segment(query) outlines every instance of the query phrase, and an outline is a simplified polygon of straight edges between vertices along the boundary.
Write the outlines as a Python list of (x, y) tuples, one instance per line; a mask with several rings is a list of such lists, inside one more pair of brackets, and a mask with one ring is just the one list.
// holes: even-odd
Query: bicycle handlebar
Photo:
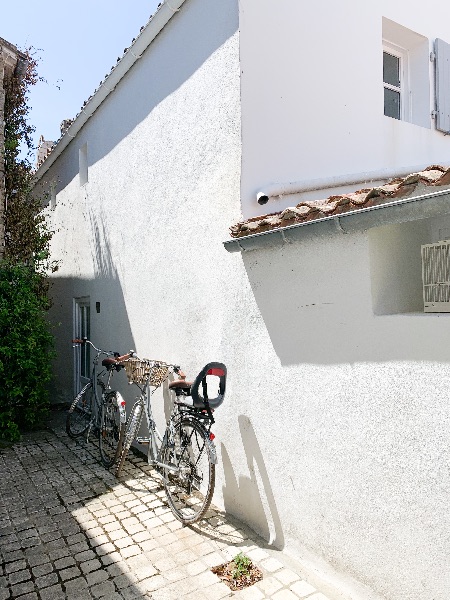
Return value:
[(115, 360), (119, 363), (125, 360), (134, 356), (135, 355), (134, 350), (130, 350), (129, 352), (124, 355), (120, 355), (118, 352), (108, 351), (103, 350), (96, 347), (91, 341), (86, 338), (75, 338), (77, 339), (72, 339), (72, 343), (77, 344), (88, 344), (94, 348), (99, 354), (102, 353), (108, 356), (113, 356)]

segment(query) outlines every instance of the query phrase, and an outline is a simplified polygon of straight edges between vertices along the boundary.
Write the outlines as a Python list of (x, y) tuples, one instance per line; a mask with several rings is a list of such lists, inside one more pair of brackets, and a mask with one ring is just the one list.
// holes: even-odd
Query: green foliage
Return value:
[[(56, 270), (56, 265), (49, 260), (48, 246), (53, 233), (49, 228), (43, 211), (44, 199), (37, 197), (33, 194), (34, 174), (30, 160), (35, 149), (32, 142), (32, 138), (35, 128), (28, 124), (27, 119), (29, 111), (28, 100), (28, 93), (30, 86), (35, 85), (39, 79), (37, 75), (37, 62), (28, 50), (26, 54), (26, 67), (12, 77), (6, 80), (4, 113), (5, 117), (5, 147), (4, 151), (5, 171), (5, 190), (6, 194), (5, 211), (5, 258), (15, 263), (33, 263), (40, 271)], [(22, 158), (22, 151), (24, 147), (28, 150), (26, 156)]]
[(37, 274), (32, 268), (24, 265), (13, 265), (3, 262), (0, 267), (0, 437), (13, 441), (19, 439), (19, 430), (23, 428), (29, 429), (42, 425), (49, 406), (49, 397), (47, 385), (51, 377), (51, 360), (53, 356), (53, 340), (46, 317), (46, 311), (48, 307), (48, 298), (42, 291), (41, 275)]
[(240, 552), (233, 558), (234, 568), (232, 574), (233, 579), (239, 579), (240, 577), (248, 575), (250, 571), (252, 565), (252, 561), (247, 556)]
[[(49, 285), (48, 273), (58, 268), (50, 260), (49, 245), (52, 234), (42, 213), (43, 201), (33, 196), (33, 171), (30, 159), (33, 149), (31, 137), (35, 129), (26, 123), (29, 111), (27, 94), (30, 86), (37, 82), (36, 62), (27, 51), (27, 60), (24, 67), (5, 82), (5, 145), (4, 152), (5, 174), (5, 245), (3, 259), (0, 266), (0, 441), (17, 441), (22, 429), (32, 429), (42, 425), (49, 406), (48, 383), (51, 377), (51, 361), (53, 357), (53, 340), (46, 314), (50, 304), (48, 295)], [(25, 158), (21, 158), (21, 149), (25, 145), (29, 150)]]

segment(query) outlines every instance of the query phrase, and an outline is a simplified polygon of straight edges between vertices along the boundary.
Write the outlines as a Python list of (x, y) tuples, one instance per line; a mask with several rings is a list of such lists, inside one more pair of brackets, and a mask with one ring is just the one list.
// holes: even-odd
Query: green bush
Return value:
[(36, 272), (33, 267), (2, 262), (0, 266), (0, 438), (9, 441), (16, 441), (20, 436), (20, 431), (24, 429), (32, 429), (42, 425), (48, 412), (49, 404), (48, 383), (51, 377), (51, 362), (54, 355), (53, 346), (53, 338), (46, 315), (48, 308), (47, 288), (44, 276)]

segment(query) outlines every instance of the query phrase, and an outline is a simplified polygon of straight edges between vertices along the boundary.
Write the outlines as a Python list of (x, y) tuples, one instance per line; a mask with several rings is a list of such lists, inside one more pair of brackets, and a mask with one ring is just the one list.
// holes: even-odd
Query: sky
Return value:
[(38, 76), (44, 79), (30, 89), (28, 104), (31, 108), (28, 120), (35, 128), (34, 141), (36, 146), (41, 135), (47, 140), (57, 140), (60, 136), (60, 123), (65, 119), (73, 118), (80, 110), (83, 103), (99, 86), (100, 82), (116, 63), (118, 57), (122, 57), (125, 48), (129, 47), (133, 38), (137, 37), (142, 26), (146, 25), (151, 15), (155, 13), (161, 0), (81, 0), (72, 3), (65, 0), (23, 0), (17, 4), (13, 1), (2, 2), (0, 24), (0, 36), (21, 50), (30, 48), (38, 62)]

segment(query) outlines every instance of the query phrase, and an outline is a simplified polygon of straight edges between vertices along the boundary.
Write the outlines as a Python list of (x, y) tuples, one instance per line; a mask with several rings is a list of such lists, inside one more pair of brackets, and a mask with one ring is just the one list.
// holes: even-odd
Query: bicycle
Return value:
[[(118, 461), (115, 475), (119, 477), (131, 445), (135, 441), (139, 444), (148, 444), (147, 461), (156, 471), (162, 479), (169, 505), (176, 518), (184, 524), (194, 523), (204, 515), (210, 505), (215, 485), (215, 466), (217, 462), (217, 455), (211, 428), (215, 421), (212, 412), (224, 401), (227, 371), (224, 364), (213, 362), (208, 364), (202, 369), (193, 382), (188, 382), (180, 367), (162, 362), (134, 357), (124, 363), (129, 382), (136, 385), (141, 391), (128, 417), (121, 454)], [(175, 392), (176, 397), (163, 436), (159, 431), (152, 416), (151, 396), (173, 372), (180, 377), (169, 383), (168, 387)], [(218, 377), (219, 381), (218, 395), (213, 398), (208, 398), (208, 389), (211, 385), (210, 376)], [(148, 437), (138, 437), (144, 414), (146, 415)], [(198, 392), (201, 384), (203, 396)], [(192, 400), (188, 404), (188, 396)]]
[[(96, 351), (90, 379), (75, 397), (69, 409), (66, 419), (66, 432), (72, 438), (77, 438), (85, 434), (87, 442), (92, 429), (98, 436), (101, 463), (109, 469), (116, 461), (120, 453), (124, 435), (126, 420), (126, 414), (125, 401), (119, 392), (111, 389), (110, 383), (114, 372), (119, 371), (123, 368), (122, 362), (133, 355), (133, 350), (121, 357), (118, 352), (106, 351), (98, 348), (87, 338), (71, 340), (76, 345), (89, 345)], [(102, 355), (106, 355), (101, 364), (105, 369), (98, 373), (97, 371), (99, 360)]]

